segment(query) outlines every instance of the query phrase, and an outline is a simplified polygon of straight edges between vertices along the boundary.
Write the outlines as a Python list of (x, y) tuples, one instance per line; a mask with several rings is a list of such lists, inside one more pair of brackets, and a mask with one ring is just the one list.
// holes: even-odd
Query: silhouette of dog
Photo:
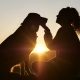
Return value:
[(40, 17), (40, 15), (36, 13), (29, 13), (28, 15), (21, 24), (21, 26), (11, 35), (5, 40), (0, 44), (0, 72), (5, 73), (10, 71), (11, 67), (23, 61), (26, 61), (27, 66), (28, 65), (29, 57), (29, 55), (35, 46), (36, 42), (37, 36), (36, 32), (38, 31), (40, 23), (41, 23), (42, 17)]

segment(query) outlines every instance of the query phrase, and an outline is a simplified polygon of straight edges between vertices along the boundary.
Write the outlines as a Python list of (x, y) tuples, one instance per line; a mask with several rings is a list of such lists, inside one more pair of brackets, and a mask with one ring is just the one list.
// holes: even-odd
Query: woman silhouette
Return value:
[[(58, 15), (57, 16), (56, 23), (57, 23), (61, 25), (61, 29), (60, 27), (55, 37), (54, 38), (53, 40), (52, 37), (52, 36), (48, 27), (47, 28), (45, 24), (42, 24), (43, 28), (45, 29), (45, 33), (44, 38), (46, 45), (50, 50), (56, 50), (56, 57), (51, 61), (50, 62), (47, 69), (46, 76), (48, 75), (48, 77), (47, 80), (51, 80), (49, 79), (48, 78), (53, 78), (55, 77), (59, 79), (59, 80), (63, 80), (61, 79), (65, 80), (68, 79), (66, 80), (71, 80), (70, 78), (74, 77), (73, 76), (78, 74), (79, 70), (78, 71), (79, 67), (80, 51), (80, 43), (75, 31), (80, 28), (80, 22), (79, 24), (80, 20), (79, 15), (76, 9), (71, 7), (72, 8), (69, 7), (61, 9)], [(48, 74), (47, 73), (48, 71)]]

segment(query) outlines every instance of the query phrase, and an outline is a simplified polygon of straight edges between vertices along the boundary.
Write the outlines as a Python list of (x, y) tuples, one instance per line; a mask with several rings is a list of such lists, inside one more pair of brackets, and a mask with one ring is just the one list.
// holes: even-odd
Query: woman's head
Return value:
[(64, 24), (64, 25), (68, 24), (66, 25), (73, 25), (76, 29), (79, 28), (80, 23), (80, 19), (78, 11), (74, 8), (70, 7), (65, 8), (61, 9), (58, 15), (57, 16), (57, 20), (55, 21), (61, 25)]

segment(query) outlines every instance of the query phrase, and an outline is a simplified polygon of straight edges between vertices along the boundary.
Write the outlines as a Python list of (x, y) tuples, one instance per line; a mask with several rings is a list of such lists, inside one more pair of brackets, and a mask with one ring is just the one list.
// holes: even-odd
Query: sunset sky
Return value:
[[(56, 23), (56, 16), (60, 10), (61, 9), (68, 6), (75, 7), (78, 11), (80, 14), (80, 0), (0, 0), (0, 43), (7, 37), (13, 33), (20, 25), (23, 21), (24, 19), (28, 14), (28, 13), (33, 12), (39, 13), (41, 16), (49, 18), (48, 19), (47, 26), (49, 27), (52, 33), (53, 37), (54, 37), (57, 31), (60, 26)], [(43, 39), (44, 31), (40, 26), (39, 32), (38, 30), (38, 35), (37, 44), (41, 44), (43, 45), (45, 44)]]

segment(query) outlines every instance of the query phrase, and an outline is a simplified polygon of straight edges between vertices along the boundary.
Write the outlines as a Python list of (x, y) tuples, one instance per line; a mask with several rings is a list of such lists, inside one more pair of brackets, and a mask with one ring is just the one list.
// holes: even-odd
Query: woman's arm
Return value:
[(62, 42), (62, 37), (61, 39), (62, 33), (61, 29), (59, 29), (55, 37), (54, 38), (53, 40), (52, 35), (49, 28), (46, 26), (45, 25), (45, 29), (44, 26), (42, 27), (46, 30), (43, 31), (45, 32), (44, 36), (44, 40), (47, 47), (51, 50), (55, 50), (59, 48), (61, 47), (59, 47), (61, 42)]

